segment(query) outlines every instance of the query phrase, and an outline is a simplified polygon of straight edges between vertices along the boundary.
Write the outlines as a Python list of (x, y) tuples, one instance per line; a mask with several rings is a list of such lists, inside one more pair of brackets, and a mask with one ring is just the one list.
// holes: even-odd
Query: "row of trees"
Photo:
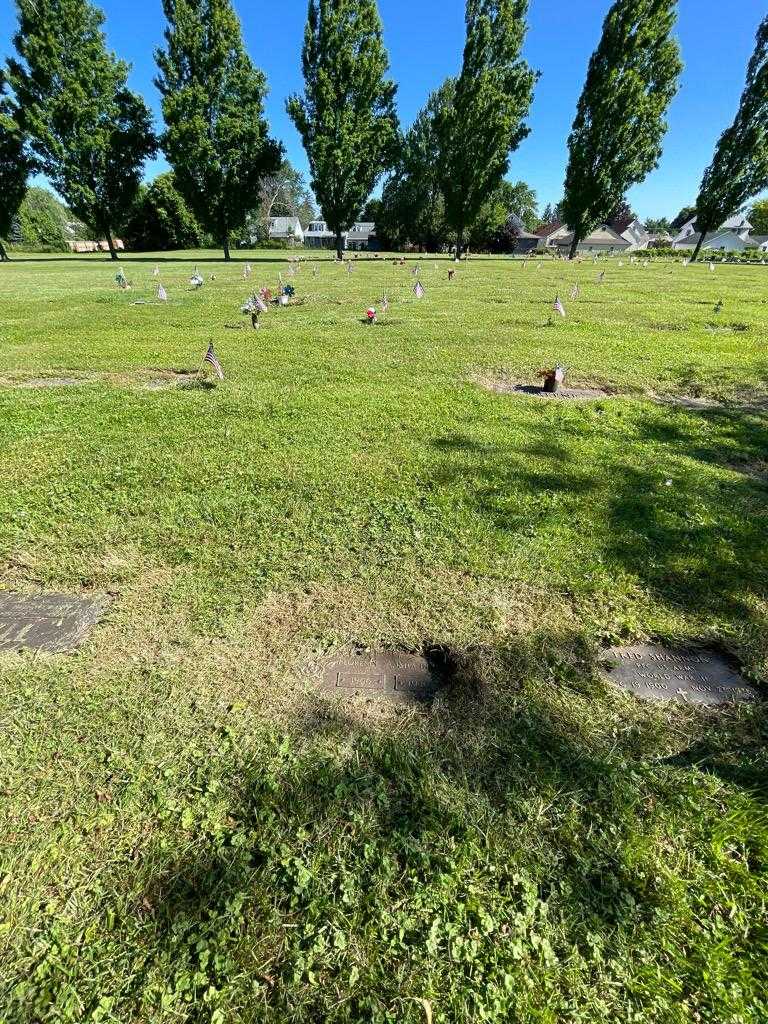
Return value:
[[(165, 128), (156, 138), (147, 104), (127, 87), (128, 66), (106, 49), (102, 14), (86, 0), (17, 0), (20, 26), (13, 40), (16, 52), (0, 82), (0, 235), (6, 232), (31, 171), (42, 170), (73, 211), (107, 239), (114, 259), (113, 232), (136, 206), (145, 161), (161, 148), (173, 169), (173, 183), (201, 229), (217, 239), (229, 259), (230, 238), (244, 228), (258, 197), (261, 218), (274, 211), (291, 186), (280, 144), (270, 137), (263, 108), (267, 80), (247, 55), (231, 0), (162, 0), (166, 19), (165, 46), (155, 53)], [(526, 123), (537, 75), (521, 57), (529, 0), (466, 0), (466, 37), (460, 73), (435, 90), (409, 132), (401, 133), (376, 0), (310, 0), (302, 57), (304, 92), (289, 99), (286, 107), (302, 138), (309, 159), (312, 189), (341, 253), (342, 235), (355, 221), (380, 177), (389, 170), (380, 211), (382, 228), (391, 238), (428, 244), (447, 229), (455, 240), (458, 255), (508, 189), (517, 189), (516, 208), (524, 213), (528, 200), (519, 186), (503, 185), (511, 154), (529, 132)], [(677, 89), (682, 63), (673, 32), (677, 0), (615, 0), (605, 19), (601, 39), (591, 59), (570, 137), (564, 195), (557, 213), (573, 230), (572, 256), (582, 238), (619, 207), (628, 189), (644, 179), (659, 162), (668, 106)], [(761, 24), (737, 118), (721, 138), (696, 200), (699, 225), (705, 232), (768, 185), (768, 17)]]

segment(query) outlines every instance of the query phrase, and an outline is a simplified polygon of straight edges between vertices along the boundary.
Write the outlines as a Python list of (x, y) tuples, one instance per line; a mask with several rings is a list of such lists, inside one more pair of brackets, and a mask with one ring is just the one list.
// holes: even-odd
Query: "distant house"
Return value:
[[(624, 252), (633, 248), (633, 244), (607, 224), (603, 224), (578, 243), (577, 251), (581, 253), (605, 253)], [(561, 255), (568, 255), (573, 241), (573, 233), (566, 228), (564, 233), (556, 235), (554, 246)]]
[(527, 254), (537, 249), (540, 240), (538, 235), (527, 231), (521, 218), (514, 213), (510, 213), (506, 223), (506, 231), (513, 241), (509, 250), (515, 254)]
[(543, 225), (533, 231), (538, 238), (538, 250), (544, 250), (555, 248), (558, 239), (569, 232), (567, 226), (558, 221), (556, 221)]
[(362, 251), (369, 251), (378, 250), (379, 246), (376, 236), (376, 227), (374, 222), (359, 222), (354, 224), (347, 234), (346, 239), (346, 248), (351, 250)]
[(272, 217), (269, 221), (269, 239), (286, 241), (289, 244), (304, 245), (304, 232), (298, 217), (287, 217)]
[(750, 235), (750, 245), (755, 246), (763, 252), (768, 252), (768, 235)]
[[(750, 235), (752, 226), (744, 215), (737, 214), (725, 221), (716, 231), (708, 233), (703, 243), (702, 248), (723, 251), (740, 252), (755, 245), (754, 239)], [(682, 226), (678, 235), (673, 239), (672, 246), (676, 249), (694, 249), (698, 243), (702, 234), (696, 230), (696, 218), (692, 218)]]
[[(350, 230), (342, 234), (342, 245), (344, 249), (360, 251), (366, 250), (371, 251), (379, 250), (375, 224), (371, 222), (356, 222)], [(329, 229), (327, 223), (321, 219), (310, 222), (304, 234), (304, 245), (310, 248), (323, 248), (330, 249), (335, 248), (336, 242), (335, 233)]]
[(635, 219), (619, 234), (629, 243), (629, 247), (628, 251), (634, 251), (646, 249), (651, 241), (651, 236), (644, 226), (639, 220)]

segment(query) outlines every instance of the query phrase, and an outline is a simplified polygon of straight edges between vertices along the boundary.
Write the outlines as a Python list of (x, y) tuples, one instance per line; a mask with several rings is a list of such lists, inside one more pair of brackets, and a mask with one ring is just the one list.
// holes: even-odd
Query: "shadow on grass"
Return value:
[[(144, 896), (152, 911), (146, 927), (163, 956), (192, 973), (198, 968), (195, 950), (205, 949), (209, 983), (221, 991), (244, 975), (259, 980), (257, 998), (251, 989), (238, 993), (238, 1006), (262, 1005), (265, 1020), (420, 1021), (392, 1010), (393, 978), (402, 997), (438, 995), (442, 1006), (449, 998), (468, 1015), (475, 987), (465, 970), (481, 972), (484, 993), (499, 966), (511, 976), (553, 980), (554, 962), (577, 964), (548, 991), (549, 1008), (598, 969), (626, 984), (623, 959), (639, 938), (652, 943), (688, 905), (675, 880), (657, 869), (659, 835), (667, 857), (679, 820), (681, 792), (693, 799), (696, 783), (680, 781), (679, 761), (642, 763), (640, 756), (658, 744), (657, 721), (640, 722), (617, 738), (597, 738), (576, 715), (562, 715), (537, 696), (550, 669), (519, 650), (510, 654), (516, 670), (525, 662), (535, 675), (522, 700), (455, 709), (456, 714), (396, 734), (365, 725), (343, 706), (310, 705), (300, 734), (275, 741), (270, 754), (238, 768), (238, 788), (224, 833), (202, 833), (195, 854), (169, 864), (152, 878)], [(678, 957), (669, 948), (652, 968), (659, 973), (653, 989), (707, 990), (706, 964), (689, 955), (687, 940)], [(472, 936), (471, 968), (464, 964), (441, 935)], [(722, 746), (723, 720), (703, 716), (704, 742)], [(506, 1012), (534, 1013), (528, 995), (508, 996)], [(537, 943), (546, 938), (556, 961), (537, 960)], [(728, 954), (749, 959), (749, 935)], [(637, 991), (625, 994), (637, 1013), (645, 997)], [(707, 844), (687, 854), (707, 860)], [(519, 939), (526, 950), (524, 970), (516, 950)], [(753, 763), (767, 766), (764, 745)], [(723, 898), (719, 884), (710, 901)]]

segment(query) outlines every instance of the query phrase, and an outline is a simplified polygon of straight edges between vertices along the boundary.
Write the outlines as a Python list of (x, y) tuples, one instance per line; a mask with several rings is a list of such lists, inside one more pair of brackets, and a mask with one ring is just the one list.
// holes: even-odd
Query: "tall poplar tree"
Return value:
[(310, 166), (312, 188), (328, 226), (335, 235), (338, 257), (343, 253), (343, 233), (352, 226), (380, 176), (393, 161), (398, 137), (398, 123), (394, 105), (396, 85), (386, 77), (389, 67), (376, 0), (309, 0), (308, 14), (302, 58), (305, 87), (304, 95), (289, 97), (287, 110), (302, 137)]
[(162, 0), (168, 25), (165, 31), (166, 49), (155, 51), (159, 74), (155, 82), (162, 95), (162, 107), (166, 128), (160, 143), (174, 171), (176, 185), (205, 229), (221, 242), (226, 260), (230, 259), (230, 239), (233, 233), (242, 229), (258, 195), (260, 178), (278, 171), (283, 148), (269, 136), (263, 108), (267, 87), (265, 74), (254, 65), (243, 46), (240, 23), (229, 0)]
[(712, 163), (704, 173), (696, 206), (696, 228), (701, 234), (691, 259), (696, 259), (708, 232), (713, 230), (751, 198), (768, 186), (768, 15), (758, 28), (755, 48), (747, 69), (746, 84), (734, 122), (719, 138)]
[(670, 35), (676, 21), (676, 0), (616, 0), (606, 16), (600, 42), (590, 60), (586, 81), (568, 142), (569, 156), (561, 212), (573, 235), (570, 256), (574, 257), (580, 241), (598, 224), (606, 222), (631, 186), (643, 180), (658, 164), (662, 150), (661, 142), (666, 131), (666, 111), (677, 90), (682, 65), (678, 44)]
[(16, 106), (6, 94), (5, 77), (0, 69), (0, 261), (5, 261), (9, 258), (2, 241), (8, 238), (12, 224), (27, 191), (27, 180), (35, 165), (26, 145), (26, 141), (19, 125)]
[(530, 131), (523, 123), (531, 103), (536, 74), (520, 56), (525, 35), (528, 0), (466, 0), (466, 39), (461, 72), (455, 83), (454, 100), (438, 120), (441, 149), (440, 166), (447, 221), (456, 233), (458, 258), (461, 254), (465, 237), (488, 197), (500, 184), (509, 167), (509, 156)]
[(107, 50), (103, 29), (104, 15), (85, 0), (17, 0), (19, 27), (13, 41), (19, 58), (8, 60), (8, 77), (15, 95), (21, 130), (27, 135), (41, 170), (75, 214), (89, 223), (107, 240), (112, 258), (117, 259), (112, 232), (123, 222), (137, 195), (145, 159), (157, 152), (151, 115), (142, 98), (127, 88), (128, 65)]
[(409, 241), (434, 252), (443, 241), (445, 235), (444, 200), (441, 189), (440, 160), (440, 142), (436, 128), (437, 120), (443, 110), (450, 107), (453, 102), (454, 80), (449, 78), (441, 88), (433, 92), (399, 145), (399, 154), (396, 165), (382, 192), (382, 209), (376, 228), (401, 245)]

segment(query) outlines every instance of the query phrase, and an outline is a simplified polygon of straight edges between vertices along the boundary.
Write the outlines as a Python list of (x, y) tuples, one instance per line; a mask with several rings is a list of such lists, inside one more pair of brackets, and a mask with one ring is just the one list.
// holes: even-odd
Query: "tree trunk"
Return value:
[(2, 240), (0, 240), (0, 262), (5, 262), (11, 260), (3, 244)]
[(464, 229), (463, 227), (458, 230), (457, 235), (456, 251), (455, 258), (456, 262), (460, 262), (464, 243)]
[(343, 243), (343, 239), (342, 234), (339, 230), (336, 234), (336, 248), (337, 258), (339, 261), (343, 261), (344, 252)]
[(581, 240), (580, 235), (580, 230), (574, 230), (573, 237), (569, 254), (569, 260), (573, 260), (575, 257), (578, 250), (578, 246)]
[(231, 259), (229, 241), (229, 234), (227, 229), (225, 229), (223, 235), (223, 247), (224, 257), (225, 261), (230, 261)]
[(111, 231), (108, 227), (105, 231), (106, 238), (109, 249), (111, 260), (118, 260), (119, 257), (115, 249), (113, 239), (111, 233)]
[(696, 262), (698, 256), (705, 240), (708, 229), (703, 225), (702, 228), (699, 239), (692, 254), (690, 262)]

